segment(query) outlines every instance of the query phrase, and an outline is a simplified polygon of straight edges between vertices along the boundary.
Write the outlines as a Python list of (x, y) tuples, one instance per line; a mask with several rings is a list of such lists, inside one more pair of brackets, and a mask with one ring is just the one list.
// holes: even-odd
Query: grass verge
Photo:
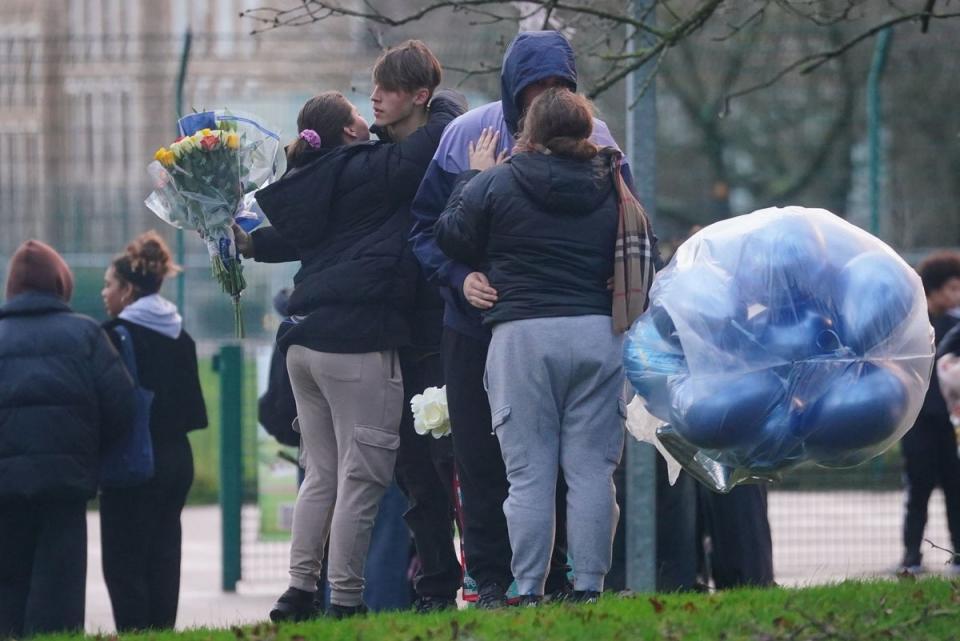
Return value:
[[(408, 613), (387, 613), (342, 621), (319, 620), (296, 624), (264, 624), (226, 629), (195, 629), (186, 631), (145, 633), (131, 638), (171, 641), (323, 641), (568, 641), (713, 640), (736, 641), (859, 641), (889, 639), (951, 641), (960, 637), (960, 581), (931, 578), (922, 580), (855, 582), (800, 589), (745, 589), (713, 594), (636, 595), (628, 597), (604, 597), (596, 606), (550, 605), (537, 608), (512, 608), (495, 612), (472, 610), (424, 615)], [(81, 635), (46, 638), (80, 640)]]

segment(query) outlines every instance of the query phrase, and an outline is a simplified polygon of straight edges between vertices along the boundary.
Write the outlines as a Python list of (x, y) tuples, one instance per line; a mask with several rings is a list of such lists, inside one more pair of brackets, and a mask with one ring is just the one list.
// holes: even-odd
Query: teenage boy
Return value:
[[(907, 496), (903, 532), (904, 554), (901, 564), (901, 571), (912, 574), (922, 572), (922, 559), (921, 546), (927, 518), (928, 501), (934, 488), (938, 485), (942, 488), (945, 500), (948, 526), (954, 551), (960, 551), (960, 460), (958, 456), (956, 435), (950, 420), (949, 412), (940, 390), (936, 369), (934, 368), (931, 381), (918, 417), (914, 425), (901, 439), (901, 449), (904, 461)], [(939, 252), (926, 257), (917, 268), (925, 291), (930, 321), (934, 329), (936, 344), (940, 346), (937, 355), (960, 352), (960, 335), (954, 327), (958, 325), (958, 319), (949, 312), (960, 305), (960, 254), (953, 252)], [(955, 556), (949, 568), (951, 573), (960, 575), (960, 557)]]
[[(483, 382), (490, 333), (481, 325), (479, 311), (472, 303), (494, 304), (497, 294), (483, 274), (445, 256), (436, 243), (432, 227), (445, 208), (457, 176), (468, 169), (468, 143), (477, 140), (485, 127), (500, 132), (497, 154), (512, 150), (525, 108), (545, 89), (562, 85), (576, 91), (577, 81), (574, 51), (565, 37), (557, 31), (521, 32), (506, 49), (501, 72), (501, 100), (477, 107), (448, 125), (412, 206), (414, 225), (412, 236), (413, 249), (429, 280), (439, 285), (445, 302), (442, 344), (443, 362), (456, 465), (462, 493), (462, 514), (467, 570), (478, 586), (478, 608), (497, 608), (505, 604), (507, 587), (512, 583), (511, 552), (503, 506), (509, 489), (497, 438), (492, 435), (490, 409)], [(565, 543), (565, 488), (561, 480), (557, 495), (557, 527), (555, 549), (546, 586), (549, 595), (568, 591)], [(617, 147), (605, 123), (595, 118), (593, 141), (602, 146)], [(631, 184), (628, 164), (623, 162), (624, 175)]]
[[(452, 443), (450, 438), (435, 439), (418, 435), (414, 430), (410, 399), (428, 387), (442, 387), (444, 383), (440, 351), (443, 304), (435, 285), (428, 283), (417, 264), (416, 296), (410, 321), (411, 345), (399, 351), (404, 384), (404, 404), (400, 430), (401, 439), (396, 466), (396, 478), (410, 505), (404, 517), (413, 535), (420, 566), (414, 581), (416, 611), (427, 612), (456, 607), (456, 594), (462, 582), (462, 570), (453, 545), (453, 516), (454, 512)], [(373, 69), (374, 88), (371, 97), (375, 119), (373, 130), (382, 140), (401, 140), (426, 122), (428, 101), (441, 80), (441, 65), (421, 41), (412, 40), (391, 49), (379, 58)]]

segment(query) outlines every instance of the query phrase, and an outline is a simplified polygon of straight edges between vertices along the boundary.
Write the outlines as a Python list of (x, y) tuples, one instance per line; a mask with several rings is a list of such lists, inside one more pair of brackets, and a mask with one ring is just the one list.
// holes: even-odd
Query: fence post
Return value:
[(243, 478), (242, 455), (243, 359), (242, 346), (235, 344), (222, 346), (214, 364), (220, 376), (220, 489), (222, 548), (222, 589), (226, 592), (235, 592), (237, 583), (241, 577), (241, 519)]
[[(626, 583), (628, 588), (634, 591), (652, 592), (656, 590), (656, 486), (657, 452), (650, 444), (638, 442), (628, 434), (625, 451), (626, 461), (626, 486), (625, 509), (626, 531)], [(626, 84), (626, 147), (638, 196), (652, 224), (656, 215), (656, 135), (657, 117), (655, 96), (656, 84), (650, 75), (656, 73), (657, 63), (650, 61), (629, 75)], [(634, 0), (631, 4), (634, 19), (655, 28), (654, 0)], [(629, 38), (629, 51), (634, 52), (648, 45), (649, 36), (631, 26), (628, 30)]]

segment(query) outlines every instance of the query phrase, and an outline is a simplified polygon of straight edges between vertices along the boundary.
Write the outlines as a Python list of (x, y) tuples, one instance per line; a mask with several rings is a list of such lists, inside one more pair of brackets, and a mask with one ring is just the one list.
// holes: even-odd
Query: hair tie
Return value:
[(299, 134), (299, 138), (307, 142), (312, 148), (317, 149), (321, 148), (321, 138), (314, 129), (304, 129)]

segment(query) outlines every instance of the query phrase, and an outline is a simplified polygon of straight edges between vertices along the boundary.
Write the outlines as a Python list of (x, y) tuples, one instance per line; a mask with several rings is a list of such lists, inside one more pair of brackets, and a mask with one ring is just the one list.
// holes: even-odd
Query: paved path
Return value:
[[(220, 591), (221, 579), (220, 542), (220, 507), (188, 507), (183, 513), (183, 556), (180, 601), (177, 624), (178, 628), (203, 626), (220, 627), (266, 619), (270, 606), (285, 587), (282, 583), (248, 585), (242, 583), (236, 595)], [(114, 631), (112, 613), (102, 575), (98, 512), (88, 512), (88, 533), (90, 545), (88, 555), (86, 629), (89, 633)]]
[[(774, 546), (776, 580), (783, 585), (806, 585), (863, 576), (888, 576), (899, 559), (903, 493), (899, 492), (770, 492), (769, 509)], [(285, 586), (287, 545), (280, 543), (257, 543), (255, 534), (256, 512), (245, 508), (243, 542), (245, 554), (243, 573), (247, 580), (241, 582), (236, 595), (220, 591), (220, 522), (219, 507), (187, 507), (183, 517), (184, 537), (182, 587), (177, 628), (201, 626), (221, 627), (265, 619), (270, 606)], [(102, 579), (98, 514), (92, 511), (88, 516), (90, 549), (89, 554), (86, 629), (91, 632), (114, 630), (108, 597)], [(932, 498), (926, 536), (940, 545), (949, 547), (942, 496), (938, 490)], [(926, 549), (926, 565), (931, 570), (942, 571), (947, 554)]]

